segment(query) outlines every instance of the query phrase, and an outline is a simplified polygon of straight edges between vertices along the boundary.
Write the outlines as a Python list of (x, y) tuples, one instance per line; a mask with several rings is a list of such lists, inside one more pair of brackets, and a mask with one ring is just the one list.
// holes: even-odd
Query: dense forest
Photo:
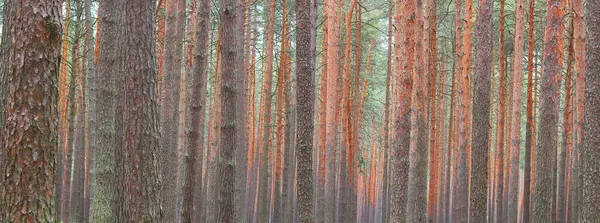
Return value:
[(102, 223), (157, 222), (347, 223), (452, 222), (600, 222), (600, 0), (156, 0), (1, 0), (0, 81), (0, 222), (98, 222)]

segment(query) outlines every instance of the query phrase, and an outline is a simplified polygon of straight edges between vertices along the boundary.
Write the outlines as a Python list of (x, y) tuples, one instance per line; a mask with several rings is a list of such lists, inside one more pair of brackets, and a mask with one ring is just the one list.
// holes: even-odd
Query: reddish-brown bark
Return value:
[(493, 218), (494, 222), (502, 222), (504, 214), (503, 206), (504, 200), (502, 196), (504, 189), (504, 156), (505, 122), (506, 94), (505, 67), (504, 24), (505, 0), (500, 0), (500, 12), (499, 33), (500, 37), (499, 48), (499, 63), (498, 67), (499, 73), (498, 98), (497, 131), (496, 142), (497, 142), (495, 156), (496, 154), (495, 161), (496, 162), (495, 169), (495, 180), (494, 209)]

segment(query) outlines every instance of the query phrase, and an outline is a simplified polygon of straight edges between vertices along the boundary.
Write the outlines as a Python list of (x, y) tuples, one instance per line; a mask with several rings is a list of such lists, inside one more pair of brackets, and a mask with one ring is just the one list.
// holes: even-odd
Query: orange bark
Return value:
[(505, 136), (504, 132), (505, 128), (506, 88), (505, 79), (505, 74), (504, 70), (505, 66), (504, 43), (504, 0), (500, 0), (500, 25), (499, 31), (500, 35), (499, 52), (499, 63), (498, 67), (499, 71), (499, 85), (498, 89), (499, 93), (499, 98), (497, 122), (497, 135), (496, 139), (497, 143), (495, 162), (496, 160), (495, 189), (496, 192), (494, 196), (495, 198), (494, 222), (502, 222), (503, 210), (503, 202), (502, 193), (504, 186), (503, 180), (504, 160), (504, 142)]
[(351, 64), (352, 24), (352, 17), (357, 0), (352, 0), (345, 18), (345, 31), (346, 36), (345, 53), (344, 72), (343, 93), (344, 103), (342, 130), (346, 133), (344, 139), (347, 146), (348, 178), (348, 184), (353, 186), (354, 171), (354, 167), (353, 158), (354, 148), (352, 127), (351, 110), (352, 110), (351, 105), (350, 78), (351, 80)]

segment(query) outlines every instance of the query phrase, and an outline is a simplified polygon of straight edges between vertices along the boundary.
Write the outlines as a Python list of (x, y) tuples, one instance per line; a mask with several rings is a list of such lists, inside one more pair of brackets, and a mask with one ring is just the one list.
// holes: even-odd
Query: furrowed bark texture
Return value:
[(532, 222), (551, 222), (556, 219), (555, 205), (556, 191), (556, 173), (558, 122), (559, 96), (559, 88), (561, 80), (561, 73), (563, 57), (563, 36), (564, 28), (562, 24), (562, 19), (564, 8), (564, 1), (556, 0), (548, 0), (547, 4), (545, 34), (544, 38), (543, 71), (541, 79), (540, 117), (538, 141), (539, 143), (536, 152), (536, 165), (533, 215)]
[(124, 150), (125, 154), (124, 163), (124, 222), (162, 222), (162, 213), (160, 201), (161, 187), (158, 161), (160, 128), (157, 98), (157, 88), (156, 84), (157, 70), (155, 59), (155, 10), (156, 6), (154, 1), (145, 0), (143, 1), (126, 1), (125, 6), (125, 22), (123, 26), (125, 33), (123, 40), (126, 44), (125, 63), (125, 100), (126, 106), (124, 112)]
[(58, 92), (57, 88), (58, 80), (59, 56), (62, 30), (61, 23), (61, 2), (57, 0), (38, 0), (29, 2), (15, 1), (9, 1), (11, 12), (9, 18), (9, 23), (11, 30), (11, 44), (9, 52), (8, 69), (6, 73), (6, 94), (3, 99), (6, 106), (6, 112), (2, 118), (4, 125), (2, 129), (4, 159), (4, 170), (0, 221), (7, 222), (57, 222), (55, 205), (56, 153), (58, 142), (58, 123), (56, 118), (58, 114)]
[(190, 112), (191, 118), (190, 131), (188, 135), (189, 139), (189, 150), (186, 171), (186, 181), (184, 189), (182, 220), (183, 223), (197, 222), (201, 221), (201, 213), (203, 209), (202, 202), (204, 195), (201, 190), (205, 187), (202, 180), (203, 176), (204, 144), (204, 138), (206, 101), (207, 81), (208, 45), (210, 22), (210, 12), (211, 0), (200, 0), (198, 10), (198, 22), (196, 30), (196, 40), (192, 73), (192, 94)]
[(298, 0), (296, 3), (296, 43), (297, 47), (296, 51), (297, 65), (296, 73), (297, 87), (295, 89), (297, 97), (297, 115), (298, 119), (296, 137), (297, 181), (298, 214), (297, 221), (303, 223), (308, 223), (313, 221), (313, 215), (312, 211), (313, 201), (313, 172), (312, 168), (313, 148), (314, 116), (315, 90), (315, 63), (316, 19), (316, 1), (306, 0)]
[(480, 0), (478, 3), (478, 13), (475, 34), (477, 38), (475, 53), (475, 79), (473, 105), (473, 110), (472, 155), (471, 159), (472, 165), (471, 187), (470, 206), (471, 204), (470, 217), (470, 221), (475, 222), (487, 222), (487, 216), (488, 172), (489, 137), (490, 125), (490, 91), (493, 53), (492, 48), (493, 39), (492, 18), (493, 0)]
[(407, 190), (407, 186), (409, 162), (408, 158), (409, 154), (410, 134), (410, 115), (412, 84), (411, 69), (414, 63), (414, 44), (414, 18), (405, 15), (405, 12), (412, 12), (416, 9), (413, 1), (403, 2), (398, 0), (396, 3), (396, 21), (403, 25), (404, 29), (397, 28), (395, 36), (397, 40), (395, 51), (395, 58), (397, 74), (394, 79), (394, 87), (393, 94), (396, 99), (393, 104), (393, 115), (392, 119), (393, 127), (393, 132), (392, 157), (390, 168), (391, 175), (390, 182), (390, 186), (392, 190), (390, 212), (390, 222), (397, 223), (406, 221)]
[(600, 197), (598, 193), (600, 190), (600, 175), (597, 174), (600, 169), (600, 149), (600, 119), (597, 118), (600, 113), (600, 77), (598, 74), (600, 71), (600, 15), (597, 13), (600, 8), (600, 3), (596, 1), (588, 1), (585, 5), (585, 32), (586, 37), (585, 48), (585, 57), (586, 61), (585, 66), (585, 106), (584, 119), (583, 140), (581, 148), (581, 159), (582, 185), (583, 189), (580, 208), (579, 217), (579, 222), (594, 222), (600, 220)]

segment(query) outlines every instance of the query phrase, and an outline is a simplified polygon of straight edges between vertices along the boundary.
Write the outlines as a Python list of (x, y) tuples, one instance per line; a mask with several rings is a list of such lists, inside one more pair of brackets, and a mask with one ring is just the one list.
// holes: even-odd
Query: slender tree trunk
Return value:
[(532, 222), (550, 222), (556, 220), (555, 204), (556, 196), (556, 171), (558, 123), (559, 95), (560, 77), (562, 68), (563, 54), (563, 46), (562, 37), (564, 33), (564, 28), (562, 24), (562, 19), (564, 8), (564, 1), (554, 0), (548, 0), (546, 15), (546, 23), (544, 39), (543, 69), (541, 87), (540, 122), (540, 130), (538, 138), (539, 142), (536, 157), (536, 169), (533, 214)]
[(191, 126), (189, 134), (189, 152), (187, 156), (186, 166), (186, 181), (184, 189), (182, 221), (183, 223), (197, 222), (201, 220), (200, 214), (203, 209), (202, 203), (203, 193), (202, 195), (203, 179), (204, 142), (206, 91), (207, 86), (206, 84), (207, 74), (209, 29), (211, 0), (203, 0), (199, 2), (198, 18), (198, 22), (196, 30), (196, 39), (194, 57), (194, 61), (192, 71), (192, 90), (191, 105), (190, 109), (191, 113)]
[(529, 2), (528, 27), (528, 69), (527, 78), (528, 82), (527, 89), (527, 99), (526, 116), (527, 120), (526, 125), (525, 146), (524, 161), (523, 193), (521, 209), (522, 223), (529, 223), (530, 217), (530, 203), (531, 189), (529, 185), (531, 184), (531, 166), (532, 156), (531, 156), (533, 136), (533, 102), (533, 89), (534, 43), (534, 17), (535, 1), (531, 0)]
[(497, 141), (495, 156), (496, 165), (495, 170), (495, 178), (494, 211), (494, 222), (502, 222), (504, 218), (503, 202), (504, 181), (503, 183), (504, 175), (504, 153), (505, 125), (506, 92), (505, 69), (504, 24), (504, 16), (505, 0), (500, 0), (500, 23), (499, 31), (500, 35), (499, 50), (499, 63), (498, 67), (499, 73), (498, 102), (497, 129), (496, 143)]
[[(384, 133), (383, 138), (384, 148), (383, 181), (382, 179), (383, 189), (382, 222), (389, 222), (390, 199), (389, 196), (389, 180), (390, 176), (389, 167), (389, 149), (390, 145), (389, 141), (390, 131), (390, 105), (391, 91), (390, 84), (391, 86), (392, 64), (392, 59), (393, 45), (392, 41), (393, 31), (393, 24), (392, 24), (394, 12), (393, 1), (389, 0), (388, 3), (388, 37), (387, 39), (388, 43), (386, 79), (386, 83), (384, 115)], [(363, 88), (363, 92), (367, 92), (367, 88)], [(363, 112), (361, 110), (360, 114), (362, 119)], [(366, 65), (369, 66), (370, 62)], [(365, 80), (366, 83), (369, 80)], [(362, 105), (360, 109), (362, 109)]]
[(323, 12), (323, 18), (322, 51), (321, 62), (323, 67), (321, 70), (320, 87), (321, 87), (320, 91), (319, 114), (318, 140), (317, 145), (318, 149), (317, 170), (317, 189), (315, 196), (317, 201), (315, 206), (316, 212), (316, 222), (319, 223), (323, 222), (324, 212), (324, 208), (321, 207), (324, 205), (325, 198), (324, 194), (325, 188), (325, 163), (327, 159), (326, 146), (327, 136), (326, 132), (327, 124), (327, 108), (328, 86), (327, 81), (328, 63), (327, 59), (328, 51), (328, 45), (327, 38), (329, 30), (327, 21), (329, 20), (328, 15), (329, 15), (327, 6), (323, 5), (322, 14)]
[[(157, 44), (156, 48), (157, 52), (157, 66), (158, 70), (157, 81), (157, 92), (162, 93), (162, 86), (164, 74), (164, 66), (165, 44), (165, 37), (166, 29), (165, 31), (166, 17), (166, 11), (165, 7), (167, 0), (158, 0), (156, 12), (157, 34), (156, 40)], [(161, 97), (157, 99), (160, 106), (162, 104)]]
[(328, 50), (326, 55), (327, 59), (327, 103), (326, 120), (327, 124), (326, 131), (326, 146), (325, 175), (326, 173), (325, 181), (324, 202), (322, 207), (324, 210), (324, 222), (334, 222), (335, 216), (335, 178), (336, 174), (335, 167), (336, 162), (335, 155), (337, 140), (337, 125), (335, 116), (338, 112), (336, 103), (338, 102), (337, 86), (338, 74), (338, 61), (339, 57), (338, 53), (339, 49), (338, 43), (339, 39), (339, 28), (337, 10), (339, 10), (339, 2), (334, 0), (328, 0), (324, 5), (327, 9), (327, 27), (328, 25), (327, 40)]
[(269, 0), (268, 6), (269, 8), (269, 12), (268, 21), (266, 29), (266, 59), (263, 80), (263, 89), (262, 93), (263, 109), (264, 111), (262, 119), (262, 132), (259, 133), (262, 138), (262, 155), (261, 159), (259, 187), (259, 222), (267, 222), (269, 218), (269, 203), (267, 199), (268, 187), (267, 183), (268, 181), (268, 164), (269, 150), (271, 142), (271, 105), (273, 62), (274, 29), (275, 19), (275, 8), (276, 4), (275, 0)]
[(511, 118), (512, 116), (511, 127), (512, 131), (511, 133), (510, 152), (509, 156), (511, 157), (509, 165), (508, 204), (507, 217), (507, 221), (511, 222), (518, 220), (519, 188), (519, 177), (521, 146), (521, 141), (522, 95), (523, 63), (524, 52), (523, 48), (524, 44), (525, 4), (525, 0), (519, 0), (516, 2), (515, 17), (515, 28), (512, 79), (512, 106)]
[(582, 175), (580, 174), (581, 168), (580, 156), (581, 158), (580, 148), (582, 143), (584, 119), (584, 93), (585, 79), (584, 75), (586, 58), (584, 21), (583, 1), (579, 0), (572, 1), (574, 13), (573, 22), (574, 30), (573, 30), (575, 58), (574, 70), (575, 74), (575, 106), (574, 104), (575, 112), (574, 141), (574, 148), (572, 161), (573, 165), (572, 170), (575, 174), (573, 175), (572, 198), (572, 208), (570, 209), (571, 221), (573, 222), (577, 221), (579, 212), (579, 206), (582, 193)]
[(586, 2), (585, 15), (586, 31), (585, 56), (586, 61), (585, 70), (585, 106), (582, 144), (580, 149), (581, 157), (581, 167), (583, 192), (581, 197), (580, 212), (578, 221), (583, 222), (592, 222), (600, 219), (600, 209), (598, 193), (600, 184), (600, 178), (596, 171), (600, 168), (599, 154), (600, 140), (600, 123), (596, 116), (600, 113), (600, 95), (597, 93), (600, 86), (600, 76), (597, 75), (600, 70), (600, 55), (597, 53), (600, 52), (600, 29), (598, 25), (600, 18), (596, 12), (600, 10), (600, 6), (599, 2), (590, 1)]
[[(57, 89), (59, 68), (60, 37), (62, 28), (60, 14), (61, 2), (57, 0), (39, 0), (26, 3), (19, 1), (10, 1), (8, 7), (18, 13), (10, 13), (9, 22), (11, 33), (20, 38), (12, 38), (9, 54), (8, 72), (6, 77), (8, 90), (4, 98), (4, 102), (7, 106), (3, 119), (3, 144), (2, 149), (5, 153), (4, 169), (7, 174), (3, 176), (2, 209), (0, 213), (0, 221), (7, 222), (18, 222), (57, 221), (54, 198), (55, 194), (56, 170), (55, 162), (58, 138), (58, 123), (56, 119), (58, 115), (58, 93)], [(35, 30), (30, 24), (40, 24)]]
[[(69, 199), (64, 197), (63, 188), (65, 187), (70, 176), (67, 172), (67, 168), (71, 166), (66, 164), (69, 157), (68, 137), (69, 131), (69, 89), (68, 76), (70, 33), (70, 21), (71, 13), (70, 0), (65, 0), (65, 13), (61, 49), (61, 55), (59, 77), (59, 94), (58, 98), (59, 102), (59, 147), (57, 163), (58, 167), (58, 172), (57, 177), (59, 181), (57, 183), (57, 194), (56, 198), (57, 210), (57, 214), (62, 221), (63, 213), (63, 202)], [(7, 24), (9, 29), (10, 24)]]

